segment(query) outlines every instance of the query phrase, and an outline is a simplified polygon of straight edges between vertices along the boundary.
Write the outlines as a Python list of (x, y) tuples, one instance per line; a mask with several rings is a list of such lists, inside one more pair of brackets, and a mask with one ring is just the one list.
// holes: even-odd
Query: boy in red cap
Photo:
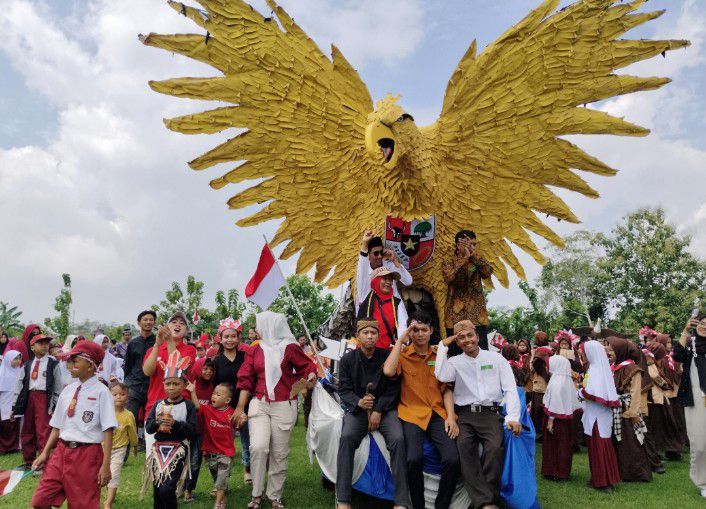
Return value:
[(95, 374), (105, 354), (99, 345), (89, 342), (80, 342), (69, 352), (72, 373), (77, 380), (66, 387), (60, 395), (50, 423), (52, 429), (43, 451), (32, 464), (32, 468), (40, 468), (49, 458), (39, 485), (32, 498), (32, 506), (37, 509), (61, 506), (65, 500), (72, 509), (98, 509), (100, 505), (100, 489), (109, 482), (113, 432), (117, 425), (112, 397), (108, 388), (100, 382)]
[(14, 420), (15, 416), (24, 415), (21, 432), (21, 446), (25, 469), (29, 469), (38, 451), (42, 450), (47, 442), (50, 430), (49, 422), (60, 391), (60, 379), (61, 375), (58, 360), (48, 355), (49, 345), (53, 338), (39, 334), (30, 338), (30, 348), (34, 355), (33, 359), (25, 364), (18, 381), (10, 421)]

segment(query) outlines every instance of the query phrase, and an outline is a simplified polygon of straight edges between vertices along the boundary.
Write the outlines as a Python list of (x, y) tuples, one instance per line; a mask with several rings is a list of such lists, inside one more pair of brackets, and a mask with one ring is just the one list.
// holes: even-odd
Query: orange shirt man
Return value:
[[(433, 443), (441, 458), (442, 472), (435, 508), (449, 508), (460, 474), (460, 465), (455, 439), (458, 434), (453, 399), (453, 391), (434, 377), (436, 349), (429, 344), (433, 329), (430, 317), (422, 313), (418, 313), (409, 318), (408, 327), (403, 335), (394, 345), (383, 367), (384, 374), (390, 378), (401, 377), (401, 389), (398, 416), (402, 422), (407, 456), (408, 484), (414, 509), (424, 509), (423, 452), (423, 444), (425, 436)], [(405, 346), (409, 338), (410, 344)]]

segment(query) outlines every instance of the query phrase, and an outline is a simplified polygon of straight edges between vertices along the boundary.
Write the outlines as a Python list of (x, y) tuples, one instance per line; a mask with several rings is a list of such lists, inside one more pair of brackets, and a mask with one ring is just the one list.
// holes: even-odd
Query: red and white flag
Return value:
[(14, 490), (17, 485), (23, 478), (28, 476), (32, 471), (25, 472), (20, 470), (0, 470), (0, 496), (6, 495)]
[(285, 278), (281, 271), (269, 246), (266, 243), (262, 250), (256, 271), (252, 278), (248, 283), (245, 289), (245, 294), (246, 298), (264, 310), (268, 308), (277, 297), (280, 289), (286, 284)]
[(192, 322), (196, 325), (200, 322), (200, 317), (197, 309), (195, 311), (192, 318)]

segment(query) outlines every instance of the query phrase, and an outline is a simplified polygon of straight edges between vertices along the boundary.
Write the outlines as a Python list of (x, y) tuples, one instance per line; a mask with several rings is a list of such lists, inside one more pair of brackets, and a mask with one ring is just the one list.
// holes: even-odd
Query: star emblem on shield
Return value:
[(415, 270), (425, 265), (432, 257), (435, 245), (435, 216), (420, 220), (406, 221), (389, 215), (386, 219), (385, 236), (385, 244), (386, 248), (393, 250), (407, 270)]

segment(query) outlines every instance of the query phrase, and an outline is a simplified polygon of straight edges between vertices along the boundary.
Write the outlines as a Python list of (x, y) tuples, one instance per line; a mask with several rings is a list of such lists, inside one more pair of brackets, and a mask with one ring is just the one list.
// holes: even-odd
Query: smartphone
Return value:
[(692, 311), (691, 316), (692, 319), (697, 317), (699, 313), (700, 307), (700, 303), (699, 299), (695, 299), (694, 302), (694, 307)]

